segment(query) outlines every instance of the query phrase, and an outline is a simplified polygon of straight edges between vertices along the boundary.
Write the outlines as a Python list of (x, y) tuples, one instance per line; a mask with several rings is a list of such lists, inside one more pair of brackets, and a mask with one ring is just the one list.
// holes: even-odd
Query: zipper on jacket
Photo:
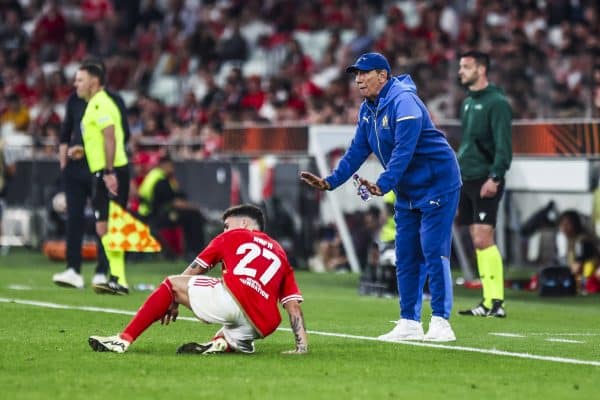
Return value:
[(379, 154), (381, 162), (385, 169), (384, 159), (381, 150), (380, 143), (380, 139), (377, 130), (377, 124), (378, 108), (377, 108), (375, 113), (374, 120), (374, 130), (376, 137), (378, 149)]

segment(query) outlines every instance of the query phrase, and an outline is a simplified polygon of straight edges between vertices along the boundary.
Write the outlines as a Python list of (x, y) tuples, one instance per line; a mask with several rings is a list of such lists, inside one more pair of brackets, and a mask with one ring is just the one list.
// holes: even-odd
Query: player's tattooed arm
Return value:
[(283, 352), (286, 354), (304, 354), (308, 352), (308, 342), (302, 310), (299, 303), (293, 300), (286, 303), (284, 306), (289, 315), (290, 325), (295, 338), (295, 350)]
[(182, 273), (182, 275), (194, 275), (203, 274), (207, 272), (209, 268), (208, 268), (204, 265), (197, 260), (199, 259), (194, 259)]

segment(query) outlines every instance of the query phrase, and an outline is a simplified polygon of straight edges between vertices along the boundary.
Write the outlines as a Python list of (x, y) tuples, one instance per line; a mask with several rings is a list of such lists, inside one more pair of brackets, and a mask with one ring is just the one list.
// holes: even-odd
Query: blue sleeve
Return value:
[(380, 176), (376, 183), (384, 194), (397, 186), (401, 180), (407, 168), (413, 157), (421, 132), (423, 115), (421, 110), (415, 100), (411, 97), (406, 97), (396, 104), (394, 124), (394, 143), (390, 158), (387, 164), (384, 171)]
[(351, 177), (360, 167), (372, 151), (369, 145), (366, 129), (360, 127), (360, 119), (354, 137), (349, 147), (330, 176), (325, 179), (329, 184), (332, 190), (338, 187)]

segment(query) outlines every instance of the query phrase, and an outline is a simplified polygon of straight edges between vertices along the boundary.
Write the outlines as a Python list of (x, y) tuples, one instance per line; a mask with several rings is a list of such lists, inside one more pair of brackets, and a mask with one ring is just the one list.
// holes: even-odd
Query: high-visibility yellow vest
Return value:
[[(387, 219), (380, 232), (380, 236), (379, 238), (381, 242), (385, 243), (394, 241), (396, 236), (396, 224), (394, 219), (394, 215), (390, 215)], [(386, 204), (394, 204), (396, 199), (394, 191), (390, 191), (384, 195), (383, 199)]]
[(152, 211), (152, 205), (154, 194), (154, 190), (157, 183), (162, 180), (166, 178), (166, 173), (159, 167), (157, 167), (148, 172), (148, 173), (142, 182), (139, 188), (138, 193), (140, 200), (140, 205), (138, 209), (138, 213), (142, 216), (148, 216)]
[(121, 167), (128, 164), (124, 141), (124, 133), (122, 125), (122, 116), (117, 105), (104, 90), (99, 90), (90, 100), (86, 107), (81, 123), (82, 135), (85, 153), (89, 168), (92, 173), (99, 171), (106, 168), (106, 157), (104, 147), (104, 137), (103, 130), (110, 126), (114, 126), (115, 144), (115, 150), (113, 163), (113, 167)]

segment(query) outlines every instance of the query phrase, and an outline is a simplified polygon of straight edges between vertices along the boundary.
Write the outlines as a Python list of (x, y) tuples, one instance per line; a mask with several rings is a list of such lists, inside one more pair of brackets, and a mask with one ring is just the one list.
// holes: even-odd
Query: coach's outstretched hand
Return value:
[(312, 187), (322, 191), (330, 189), (329, 183), (325, 180), (309, 172), (305, 171), (301, 171), (300, 176), (301, 180)]

